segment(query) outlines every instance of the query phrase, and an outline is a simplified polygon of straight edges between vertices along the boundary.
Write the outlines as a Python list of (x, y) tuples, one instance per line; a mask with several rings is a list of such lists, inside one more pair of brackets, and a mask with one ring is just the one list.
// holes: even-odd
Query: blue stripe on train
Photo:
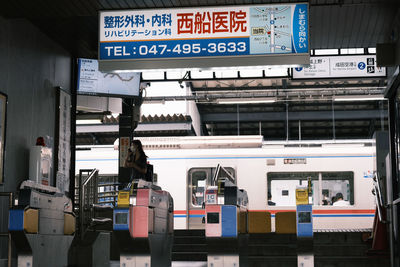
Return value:
[[(269, 159), (300, 158), (373, 158), (373, 156), (278, 156), (274, 157), (260, 156), (251, 156), (243, 157), (245, 156), (241, 157), (187, 157), (165, 158), (148, 158), (149, 161), (154, 160), (178, 160), (199, 159)], [(80, 162), (89, 161), (116, 161), (119, 159), (80, 159), (75, 161)]]
[[(374, 217), (374, 214), (340, 214), (326, 215), (314, 214), (313, 217)], [(189, 217), (194, 218), (201, 218), (205, 216), (206, 215), (189, 215)], [(184, 215), (174, 215), (175, 218), (185, 218), (188, 216)], [(271, 217), (275, 218), (275, 215), (271, 215)]]
[(334, 215), (313, 215), (313, 217), (374, 217), (374, 214), (336, 214)]

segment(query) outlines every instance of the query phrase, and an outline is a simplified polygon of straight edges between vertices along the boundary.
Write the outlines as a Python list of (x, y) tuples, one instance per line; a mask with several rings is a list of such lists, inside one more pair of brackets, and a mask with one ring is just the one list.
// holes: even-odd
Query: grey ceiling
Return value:
[[(199, 101), (197, 105), (203, 121), (204, 134), (216, 135), (257, 134), (262, 133), (267, 140), (291, 139), (370, 138), (376, 129), (387, 129), (387, 104), (383, 101), (370, 101), (366, 103), (343, 103), (330, 101), (323, 96), (349, 92), (355, 88), (357, 94), (378, 93), (386, 84), (386, 79), (365, 80), (357, 79), (343, 80), (293, 81), (289, 78), (269, 79), (260, 80), (202, 81), (190, 81), (194, 92), (201, 97), (210, 93), (219, 94), (247, 90), (259, 90), (265, 94), (274, 94), (280, 97), (280, 101), (272, 104), (232, 105), (220, 105)], [(97, 58), (98, 34), (98, 10), (164, 8), (210, 6), (283, 3), (296, 3), (305, 1), (287, 0), (258, 1), (254, 0), (135, 0), (60, 0), (56, 1), (46, 0), (12, 0), (0, 2), (0, 16), (10, 19), (24, 18), (29, 20), (49, 36), (68, 50), (74, 57)], [(400, 0), (310, 0), (310, 49), (369, 47), (375, 47), (377, 43), (390, 42), (399, 38), (400, 18)], [(82, 136), (82, 143), (110, 143), (113, 139), (112, 134), (103, 134), (105, 139), (101, 139), (101, 132), (87, 137)], [(296, 99), (285, 101), (289, 95), (297, 95)], [(317, 96), (309, 96), (316, 93), (315, 88), (319, 88)], [(308, 96), (315, 98), (314, 101), (307, 101)]]
[[(294, 0), (273, 0), (269, 1), (253, 0), (167, 0), (160, 1), (152, 0), (59, 0), (56, 1), (46, 0), (34, 1), (30, 0), (14, 0), (10, 1), (1, 1), (0, 8), (0, 15), (9, 18), (27, 18), (78, 57), (97, 58), (98, 28), (98, 10), (129, 9), (165, 8), (234, 5), (306, 2)], [(310, 0), (310, 42), (311, 49), (331, 48), (374, 47), (377, 43), (381, 43), (387, 41), (396, 25), (395, 17), (398, 12), (400, 1), (396, 0)]]

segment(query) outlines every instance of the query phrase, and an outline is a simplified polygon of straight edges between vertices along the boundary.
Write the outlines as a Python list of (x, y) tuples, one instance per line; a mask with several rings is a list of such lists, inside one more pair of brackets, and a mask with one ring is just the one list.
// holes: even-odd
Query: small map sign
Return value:
[(320, 78), (334, 78), (357, 77), (386, 77), (386, 67), (377, 67), (376, 62), (376, 55), (356, 55), (354, 56), (332, 56), (310, 57), (310, 66), (305, 68), (301, 67), (292, 69), (293, 78), (297, 79)]
[(139, 95), (140, 79), (140, 73), (136, 72), (122, 73), (104, 73), (99, 71), (98, 61), (94, 59), (86, 59), (80, 58), (78, 61), (78, 77), (77, 92), (80, 94), (113, 96), (125, 96), (130, 97)]

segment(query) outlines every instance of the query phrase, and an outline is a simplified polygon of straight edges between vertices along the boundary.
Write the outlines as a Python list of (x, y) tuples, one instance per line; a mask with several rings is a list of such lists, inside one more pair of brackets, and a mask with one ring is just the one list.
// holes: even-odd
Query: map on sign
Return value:
[(250, 23), (251, 45), (252, 43), (250, 54), (273, 53), (292, 53), (292, 43), (291, 45), (292, 38), (291, 31), (292, 33), (291, 20), (291, 6), (267, 6), (263, 7), (254, 7), (250, 8)]

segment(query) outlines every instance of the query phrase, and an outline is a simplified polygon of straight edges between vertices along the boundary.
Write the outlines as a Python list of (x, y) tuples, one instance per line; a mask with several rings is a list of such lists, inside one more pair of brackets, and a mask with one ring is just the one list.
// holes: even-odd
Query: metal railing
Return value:
[[(0, 233), (0, 236), (4, 237), (7, 236), (8, 238), (8, 265), (6, 266), (11, 267), (12, 265), (12, 261), (11, 263), (12, 257), (12, 246), (11, 233), (7, 232), (5, 233)], [(10, 210), (13, 206), (13, 193), (11, 192), (0, 192), (0, 196), (5, 197), (9, 196), (9, 208)]]
[(75, 211), (78, 216), (78, 232), (81, 238), (83, 238), (85, 232), (90, 223), (91, 220), (94, 216), (93, 204), (97, 204), (98, 200), (98, 169), (85, 169), (79, 171), (78, 183), (78, 197), (76, 198), (79, 202), (74, 206), (79, 208)]
[(377, 171), (375, 174), (375, 177), (373, 178), (374, 182), (373, 194), (375, 195), (376, 201), (377, 212), (379, 220), (380, 221), (383, 223), (386, 223), (386, 221), (383, 215), (383, 213), (382, 208), (386, 208), (384, 201), (384, 200), (380, 186), (379, 177)]

